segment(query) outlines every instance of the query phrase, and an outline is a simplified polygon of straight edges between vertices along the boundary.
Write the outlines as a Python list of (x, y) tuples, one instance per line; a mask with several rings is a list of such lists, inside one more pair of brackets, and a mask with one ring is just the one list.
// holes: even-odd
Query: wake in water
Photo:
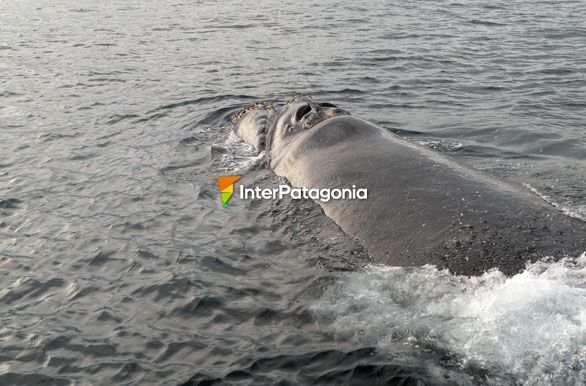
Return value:
[(251, 146), (242, 141), (233, 131), (230, 131), (228, 137), (221, 144), (213, 145), (212, 151), (222, 152), (221, 161), (222, 168), (227, 172), (244, 174), (252, 167), (264, 159), (265, 153), (264, 151), (259, 153)]
[(475, 380), (492, 384), (514, 383), (535, 384), (586, 384), (586, 252), (579, 257), (553, 262), (542, 261), (529, 265), (525, 271), (509, 278), (494, 269), (479, 277), (454, 276), (447, 271), (428, 266), (412, 268), (369, 266), (361, 272), (350, 273), (329, 289), (312, 308), (319, 321), (330, 324), (339, 335), (356, 340), (358, 344), (377, 347), (394, 358), (401, 354), (406, 362), (420, 351), (450, 353), (456, 366), (468, 373), (478, 374), (478, 369), (483, 369), (483, 375)]
[(582, 205), (577, 207), (568, 205), (564, 205), (557, 202), (547, 195), (541, 192), (527, 183), (522, 185), (537, 195), (542, 199), (562, 212), (568, 216), (576, 218), (586, 222), (586, 205)]

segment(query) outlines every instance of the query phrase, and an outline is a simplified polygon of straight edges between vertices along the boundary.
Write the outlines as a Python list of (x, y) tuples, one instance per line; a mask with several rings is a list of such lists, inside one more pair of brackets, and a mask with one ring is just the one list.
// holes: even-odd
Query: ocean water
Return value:
[(233, 202), (231, 209), (221, 209), (215, 176), (239, 173), (248, 185), (272, 186), (281, 182), (266, 166), (264, 159), (232, 134), (227, 117), (250, 102), (265, 98), (286, 99), (300, 92), (336, 104), (407, 139), (435, 149), (467, 165), (523, 185), (573, 217), (586, 218), (586, 10), (581, 1), (363, 1), (280, 2), (271, 0), (244, 1), (0, 1), (0, 385), (268, 384), (462, 384), (586, 384), (586, 256), (574, 256), (558, 263), (538, 262), (511, 279), (494, 270), (476, 278), (454, 276), (430, 266), (410, 269), (368, 265), (365, 251), (346, 237), (313, 202), (270, 201)]

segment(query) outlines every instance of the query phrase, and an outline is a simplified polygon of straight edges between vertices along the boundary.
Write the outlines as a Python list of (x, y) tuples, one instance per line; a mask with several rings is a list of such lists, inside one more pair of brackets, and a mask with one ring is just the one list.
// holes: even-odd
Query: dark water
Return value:
[(431, 384), (586, 384), (586, 256), (574, 262), (539, 263), (511, 279), (492, 271), (481, 278), (455, 277), (430, 267), (408, 269), (367, 266), (363, 251), (344, 236), (312, 202), (235, 202), (229, 210), (221, 208), (214, 179), (219, 174), (242, 174), (248, 185), (274, 186), (278, 181), (258, 156), (231, 134), (226, 118), (247, 103), (262, 98), (285, 98), (300, 92), (335, 104), (423, 145), (433, 147), (473, 167), (528, 186), (571, 215), (583, 218), (586, 209), (586, 11), (581, 1), (480, 1), (356, 2), (324, 0), (315, 2), (110, 1), (37, 2), (25, 0), (0, 3), (0, 384), (289, 384), (416, 384), (417, 380)]

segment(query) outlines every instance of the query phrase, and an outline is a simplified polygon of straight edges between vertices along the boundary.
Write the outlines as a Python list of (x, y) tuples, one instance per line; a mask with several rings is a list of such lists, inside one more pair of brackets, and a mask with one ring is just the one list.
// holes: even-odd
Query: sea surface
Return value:
[(59, 1), (1, 0), (0, 9), (0, 385), (340, 385), (404, 384), (586, 385), (586, 256), (574, 256), (557, 263), (539, 262), (510, 279), (495, 271), (473, 278), (455, 276), (430, 266), (415, 268), (371, 266), (363, 249), (345, 236), (312, 201), (232, 201), (231, 209), (222, 209), (215, 179), (219, 175), (240, 174), (247, 185), (273, 186), (282, 182), (267, 167), (264, 159), (230, 132), (229, 116), (248, 103), (266, 98), (285, 100), (298, 93), (333, 103), (422, 146), (429, 146), (469, 166), (525, 186), (569, 215), (584, 219), (586, 215), (586, 10), (583, 1), (496, 0), (346, 1), (309, 1), (65, 0)]

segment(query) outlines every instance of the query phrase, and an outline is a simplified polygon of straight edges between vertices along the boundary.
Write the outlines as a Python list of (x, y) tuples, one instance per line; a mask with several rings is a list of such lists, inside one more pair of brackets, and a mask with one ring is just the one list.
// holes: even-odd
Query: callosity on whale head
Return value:
[(295, 135), (309, 129), (330, 118), (343, 115), (351, 115), (347, 112), (330, 103), (319, 103), (306, 96), (296, 96), (284, 105), (280, 106), (276, 103), (266, 102), (257, 102), (248, 106), (235, 115), (232, 120), (235, 126), (236, 133), (246, 142), (252, 145), (259, 151), (269, 148), (273, 151), (286, 147)]
[(276, 108), (273, 103), (266, 101), (260, 101), (247, 106), (232, 117), (232, 121), (236, 134), (246, 142), (254, 147), (259, 152), (265, 149), (267, 131), (268, 131), (271, 120), (276, 113)]

